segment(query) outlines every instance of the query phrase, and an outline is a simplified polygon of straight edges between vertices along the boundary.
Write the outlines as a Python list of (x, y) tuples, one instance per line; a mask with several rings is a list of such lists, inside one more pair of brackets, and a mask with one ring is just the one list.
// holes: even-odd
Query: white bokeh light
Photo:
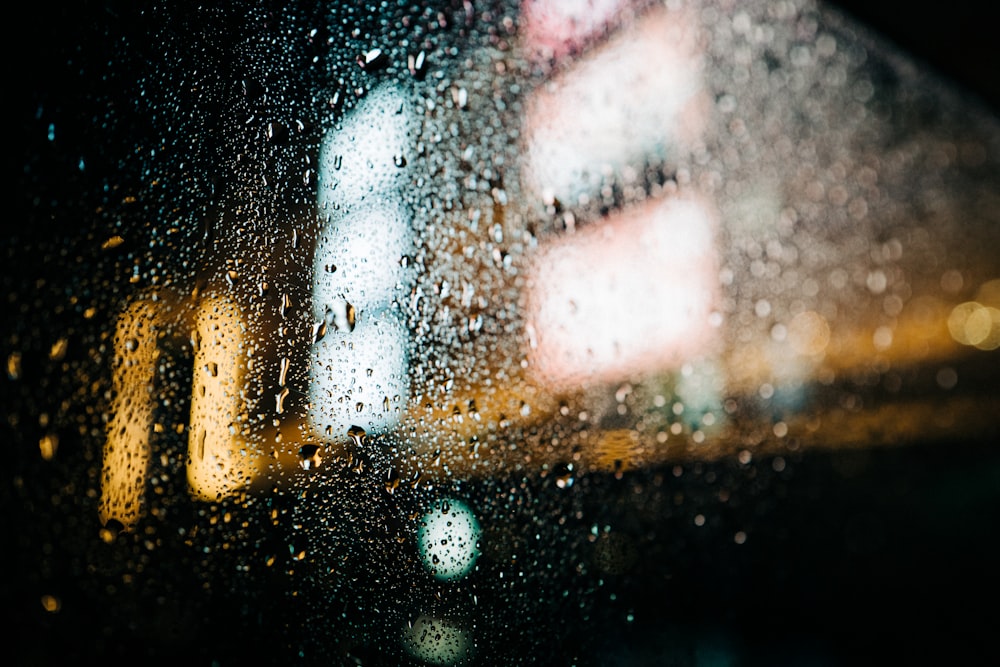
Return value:
[(479, 522), (469, 507), (461, 501), (448, 499), (436, 502), (422, 518), (418, 532), (418, 543), (420, 555), (425, 567), (438, 579), (448, 581), (459, 579), (471, 571), (479, 555), (478, 541), (481, 533)]
[(389, 85), (376, 89), (325, 136), (319, 159), (318, 209), (327, 219), (320, 233), (313, 261), (314, 360), (310, 367), (310, 419), (315, 430), (343, 437), (352, 425), (375, 431), (390, 430), (398, 421), (407, 397), (406, 363), (409, 338), (398, 301), (406, 275), (400, 261), (413, 247), (413, 228), (401, 194), (407, 180), (406, 157), (410, 150), (414, 116), (403, 90)]

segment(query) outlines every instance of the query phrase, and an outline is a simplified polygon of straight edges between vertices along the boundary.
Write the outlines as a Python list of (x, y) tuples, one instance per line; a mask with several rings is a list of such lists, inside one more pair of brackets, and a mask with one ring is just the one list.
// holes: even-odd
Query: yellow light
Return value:
[(118, 320), (114, 342), (115, 357), (112, 378), (113, 396), (104, 449), (99, 513), (102, 523), (114, 519), (128, 528), (138, 520), (150, 455), (149, 440), (153, 403), (150, 399), (156, 367), (155, 360), (158, 354), (155, 329), (158, 318), (158, 304), (146, 299), (134, 301)]
[(985, 330), (985, 335), (974, 343), (975, 347), (984, 350), (992, 350), (1000, 347), (1000, 309), (988, 306), (985, 306), (974, 314), (977, 331)]
[(1000, 309), (973, 301), (960, 304), (953, 309), (948, 319), (948, 328), (954, 340), (960, 344), (976, 347), (983, 350), (993, 350), (1000, 346)]
[(59, 441), (58, 436), (51, 434), (47, 434), (40, 439), (39, 444), (40, 453), (43, 459), (47, 461), (52, 460), (56, 453)]
[(210, 501), (226, 497), (245, 486), (256, 473), (257, 458), (242, 451), (247, 447), (239, 418), (245, 404), (242, 396), (246, 364), (244, 353), (246, 348), (244, 320), (241, 310), (232, 300), (224, 298), (208, 298), (201, 302), (194, 327), (195, 335), (194, 372), (189, 434), (187, 477), (190, 494), (196, 499)]

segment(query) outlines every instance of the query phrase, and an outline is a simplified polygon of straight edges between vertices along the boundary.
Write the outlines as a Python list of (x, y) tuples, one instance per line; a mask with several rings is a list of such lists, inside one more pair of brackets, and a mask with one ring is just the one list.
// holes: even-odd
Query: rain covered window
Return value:
[(68, 664), (86, 656), (102, 664), (461, 665), (833, 665), (860, 661), (980, 664), (993, 654), (989, 609), (1000, 591), (994, 565), (1000, 521), (1000, 131), (995, 106), (840, 9), (808, 1), (583, 0), (375, 3), (111, 3), (36, 15), (17, 100), (20, 159), (4, 244), (3, 431), (9, 454), (2, 474), (14, 664)]

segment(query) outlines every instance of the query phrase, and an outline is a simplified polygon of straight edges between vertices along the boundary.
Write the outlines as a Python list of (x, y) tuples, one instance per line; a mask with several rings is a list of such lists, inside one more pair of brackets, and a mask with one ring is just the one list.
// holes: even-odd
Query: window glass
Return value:
[(91, 3), (36, 17), (18, 110), (17, 206), (5, 237), (3, 427), (10, 450), (4, 481), (17, 664), (54, 664), (83, 654), (115, 664), (502, 665), (782, 665), (927, 658), (969, 663), (987, 656), (990, 623), (969, 600), (994, 596), (1000, 481), (996, 415), (1000, 405), (1000, 127), (993, 107), (839, 9), (810, 1), (499, 0), (491, 3)]

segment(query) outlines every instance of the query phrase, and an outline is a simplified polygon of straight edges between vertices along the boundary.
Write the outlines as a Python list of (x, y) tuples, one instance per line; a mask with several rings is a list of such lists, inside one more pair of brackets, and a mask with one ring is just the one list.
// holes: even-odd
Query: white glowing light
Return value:
[(528, 0), (523, 4), (522, 13), (526, 46), (540, 57), (561, 57), (575, 49), (581, 48), (586, 40), (591, 39), (604, 30), (614, 17), (626, 4), (625, 0), (590, 0), (583, 2), (576, 0)]
[(715, 219), (708, 208), (697, 201), (669, 200), (569, 236), (544, 249), (533, 263), (530, 290), (530, 338), (532, 367), (540, 382), (565, 387), (588, 381), (615, 381), (639, 374), (673, 368), (706, 353), (718, 334), (710, 323), (719, 285), (714, 240)]
[(408, 337), (398, 299), (406, 275), (400, 260), (412, 250), (415, 235), (401, 194), (406, 182), (407, 155), (411, 148), (412, 109), (401, 89), (386, 85), (372, 92), (358, 107), (344, 117), (341, 127), (329, 129), (320, 150), (318, 208), (327, 221), (319, 235), (313, 263), (312, 302), (316, 336), (314, 358), (310, 368), (310, 420), (315, 430), (343, 438), (355, 424), (369, 431), (388, 430), (398, 423), (407, 394), (406, 372)]
[(468, 632), (451, 621), (421, 614), (405, 631), (403, 639), (407, 651), (418, 660), (440, 666), (453, 665), (464, 659), (469, 655), (472, 645)]
[(449, 581), (459, 579), (471, 571), (479, 555), (478, 541), (481, 533), (479, 522), (466, 504), (456, 500), (444, 500), (437, 503), (423, 516), (418, 533), (418, 542), (420, 555), (425, 567), (438, 579)]
[(672, 16), (662, 13), (652, 15), (635, 31), (614, 40), (578, 62), (571, 73), (557, 79), (535, 96), (527, 113), (528, 138), (526, 175), (529, 186), (539, 194), (549, 192), (562, 202), (575, 203), (580, 196), (597, 191), (606, 175), (655, 155), (664, 158), (687, 150), (702, 130), (704, 116), (697, 107), (704, 100), (699, 59), (695, 54), (695, 36)]
[(393, 86), (387, 85), (372, 91), (354, 110), (344, 116), (340, 127), (331, 128), (325, 135), (319, 157), (319, 179), (318, 204), (321, 212), (334, 211), (338, 206), (350, 208), (369, 198), (378, 200), (387, 190), (400, 186), (401, 164), (413, 157), (408, 155), (412, 143), (411, 128), (414, 113), (403, 91)]

